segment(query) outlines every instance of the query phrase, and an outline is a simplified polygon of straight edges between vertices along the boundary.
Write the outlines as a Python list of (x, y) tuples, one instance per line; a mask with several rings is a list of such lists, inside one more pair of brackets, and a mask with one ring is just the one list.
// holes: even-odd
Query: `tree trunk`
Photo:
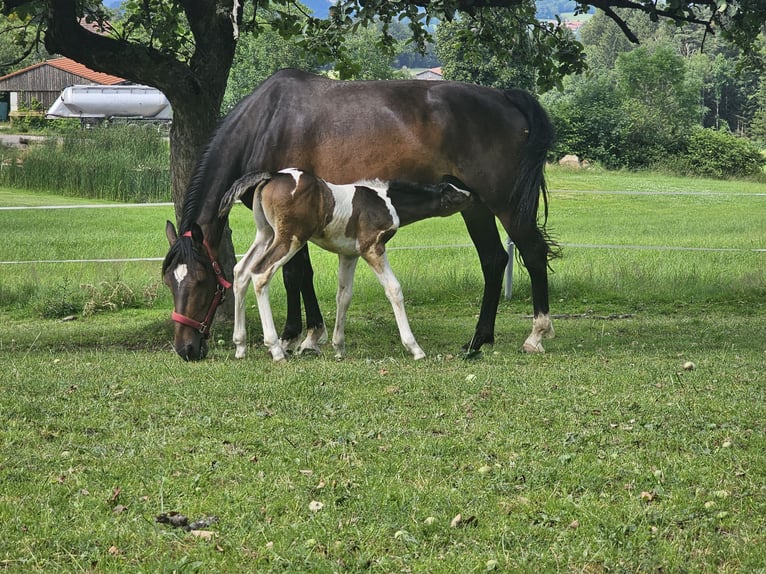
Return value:
[[(117, 75), (134, 82), (153, 86), (161, 90), (169, 100), (173, 109), (173, 123), (170, 134), (170, 164), (173, 198), (177, 223), (180, 223), (185, 193), (198, 158), (215, 127), (233, 58), (237, 39), (233, 23), (241, 21), (241, 4), (212, 0), (198, 0), (184, 4), (184, 9), (195, 40), (195, 53), (187, 63), (171, 55), (137, 43), (120, 41), (110, 37), (91, 32), (82, 26), (78, 17), (76, 0), (45, 0), (47, 27), (45, 43), (49, 52), (65, 55), (95, 70)], [(227, 277), (232, 278), (235, 260), (230, 231), (227, 225), (219, 250), (219, 260)], [(218, 317), (229, 318), (233, 315), (233, 304), (230, 296), (218, 313)]]

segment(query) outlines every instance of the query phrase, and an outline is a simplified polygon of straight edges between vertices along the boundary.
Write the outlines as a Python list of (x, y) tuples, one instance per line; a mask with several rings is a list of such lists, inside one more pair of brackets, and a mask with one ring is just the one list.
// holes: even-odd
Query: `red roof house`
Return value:
[(0, 78), (0, 93), (4, 92), (9, 93), (10, 112), (15, 111), (21, 106), (31, 109), (39, 106), (39, 110), (47, 110), (59, 96), (63, 89), (71, 85), (116, 85), (130, 83), (122, 78), (104, 73), (91, 70), (83, 65), (68, 58), (60, 57), (41, 62), (9, 74)]

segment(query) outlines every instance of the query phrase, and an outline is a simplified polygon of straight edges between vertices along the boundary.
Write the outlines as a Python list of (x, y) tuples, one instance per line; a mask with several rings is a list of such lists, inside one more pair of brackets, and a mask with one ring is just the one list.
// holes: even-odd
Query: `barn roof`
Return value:
[(0, 81), (24, 74), (47, 65), (82, 78), (90, 82), (103, 85), (113, 85), (126, 82), (123, 78), (100, 72), (96, 72), (77, 62), (65, 57), (61, 57), (44, 61), (16, 71), (0, 78)]

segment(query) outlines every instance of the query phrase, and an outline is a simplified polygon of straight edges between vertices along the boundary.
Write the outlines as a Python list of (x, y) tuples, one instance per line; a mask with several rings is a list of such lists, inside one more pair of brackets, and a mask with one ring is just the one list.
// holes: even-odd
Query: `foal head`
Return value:
[(225, 289), (231, 285), (222, 277), (218, 266), (204, 240), (201, 228), (196, 224), (192, 224), (191, 229), (179, 237), (172, 223), (167, 221), (166, 234), (170, 245), (170, 249), (164, 260), (162, 270), (164, 283), (171, 289), (174, 302), (172, 317), (175, 323), (174, 340), (175, 351), (185, 360), (200, 360), (206, 357), (208, 349), (207, 341), (213, 316), (218, 305), (223, 299)]

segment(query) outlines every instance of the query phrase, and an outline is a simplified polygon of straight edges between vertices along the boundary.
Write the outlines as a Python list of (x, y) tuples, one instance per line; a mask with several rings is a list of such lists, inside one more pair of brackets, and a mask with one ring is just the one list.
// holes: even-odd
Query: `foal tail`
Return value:
[(236, 201), (249, 191), (265, 184), (273, 178), (273, 174), (264, 172), (249, 172), (238, 179), (234, 182), (221, 199), (219, 206), (219, 218), (223, 218), (227, 217), (233, 206)]
[(520, 110), (527, 120), (529, 131), (526, 141), (520, 151), (521, 157), (520, 169), (510, 200), (512, 209), (521, 223), (536, 225), (540, 196), (542, 195), (544, 206), (543, 230), (548, 216), (548, 192), (544, 172), (547, 155), (553, 144), (554, 130), (546, 112), (536, 98), (526, 91), (511, 89), (504, 92), (509, 102)]

